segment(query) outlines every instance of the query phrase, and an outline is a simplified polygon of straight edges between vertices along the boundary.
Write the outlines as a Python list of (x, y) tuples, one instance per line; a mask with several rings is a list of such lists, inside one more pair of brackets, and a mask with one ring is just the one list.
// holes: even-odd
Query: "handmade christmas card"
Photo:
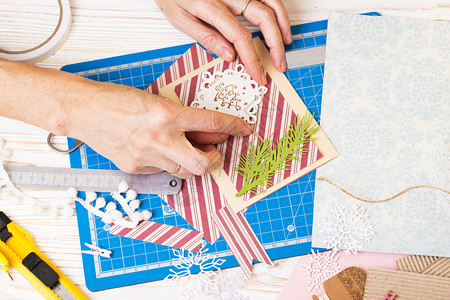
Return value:
[(210, 60), (205, 51), (197, 46), (190, 56), (184, 58), (183, 63), (199, 65), (193, 71), (172, 81), (159, 89), (160, 94), (176, 102), (189, 106), (217, 111), (237, 116), (254, 125), (254, 134), (247, 137), (232, 137), (217, 146), (223, 157), (223, 165), (211, 173), (212, 181), (199, 185), (199, 178), (191, 179), (197, 183), (187, 182), (187, 186), (196, 186), (196, 192), (208, 197), (216, 193), (223, 195), (233, 210), (238, 212), (336, 157), (338, 153), (285, 76), (274, 68), (269, 53), (260, 39), (256, 38), (253, 43), (266, 74), (267, 86), (259, 86), (247, 73), (240, 59), (230, 63), (220, 59)]

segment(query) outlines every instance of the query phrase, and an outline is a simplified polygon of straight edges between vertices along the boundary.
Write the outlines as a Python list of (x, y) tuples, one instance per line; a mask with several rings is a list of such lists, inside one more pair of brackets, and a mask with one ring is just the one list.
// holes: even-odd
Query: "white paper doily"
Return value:
[(210, 110), (214, 110), (239, 117), (251, 124), (255, 124), (257, 120), (256, 114), (260, 103), (264, 95), (269, 90), (264, 86), (259, 86), (245, 71), (243, 64), (238, 64), (233, 70), (232, 68), (222, 71), (218, 71), (213, 73), (207, 72), (202, 73), (201, 78), (200, 90), (197, 94), (197, 99), (191, 103), (191, 107), (196, 107)]

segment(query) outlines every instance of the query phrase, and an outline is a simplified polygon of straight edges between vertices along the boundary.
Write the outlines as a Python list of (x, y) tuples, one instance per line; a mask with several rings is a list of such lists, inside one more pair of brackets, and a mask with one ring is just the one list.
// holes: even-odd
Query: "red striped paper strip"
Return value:
[(241, 212), (236, 213), (227, 205), (217, 211), (212, 216), (227, 244), (247, 277), (250, 278), (251, 274), (253, 259), (260, 261), (273, 266), (272, 262), (253, 231), (248, 222)]
[[(190, 224), (197, 230), (204, 233), (204, 238), (213, 244), (220, 236), (219, 230), (212, 220), (211, 213), (221, 208), (224, 204), (225, 200), (217, 185), (209, 174), (202, 176), (196, 176), (186, 180), (183, 184), (182, 190), (176, 196), (166, 195), (158, 195), (164, 200), (179, 214)], [(168, 84), (193, 71), (203, 65), (215, 59), (197, 44), (195, 44), (186, 52), (167, 70), (146, 90), (154, 94), (158, 94), (158, 89)]]
[(176, 227), (160, 223), (149, 221), (143, 221), (136, 228), (132, 229), (113, 224), (109, 232), (111, 234), (154, 243), (197, 252), (200, 250), (203, 237), (203, 233), (179, 227)]

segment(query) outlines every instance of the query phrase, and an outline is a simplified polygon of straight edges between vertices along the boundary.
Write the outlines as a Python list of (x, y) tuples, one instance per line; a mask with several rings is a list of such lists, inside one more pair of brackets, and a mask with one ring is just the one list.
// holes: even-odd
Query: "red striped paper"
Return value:
[[(204, 232), (204, 237), (213, 244), (220, 236), (218, 229), (211, 220), (211, 213), (221, 208), (225, 203), (225, 198), (219, 191), (217, 185), (209, 174), (201, 177), (194, 177), (184, 182), (181, 192), (175, 196), (159, 195), (197, 230)], [(269, 90), (265, 95), (258, 111), (258, 120), (254, 127), (263, 138), (268, 137), (272, 134), (275, 141), (280, 138), (294, 120), (295, 115), (276, 86), (267, 74), (268, 82), (267, 86)], [(205, 64), (212, 61), (213, 57), (199, 46), (195, 44), (184, 54), (148, 88), (149, 92), (157, 94), (159, 88), (169, 84)], [(240, 154), (246, 154), (246, 146), (248, 142), (257, 143), (258, 138), (254, 135), (247, 137), (231, 137), (225, 142), (216, 146), (224, 158), (224, 169), (237, 190), (240, 190), (243, 184), (243, 177), (235, 171), (239, 162)], [(291, 170), (275, 175), (274, 184), (279, 182), (318, 160), (322, 155), (315, 144), (312, 142), (304, 147), (311, 150), (298, 161), (291, 161)], [(195, 100), (200, 84), (199, 75), (194, 77), (176, 86), (174, 90), (183, 104), (188, 106)], [(232, 63), (222, 62), (207, 70), (210, 72), (223, 71), (229, 68), (234, 68), (241, 60)], [(242, 199), (247, 200), (255, 194), (245, 194)]]
[(273, 266), (272, 262), (250, 226), (248, 222), (241, 212), (236, 213), (227, 205), (213, 213), (213, 218), (220, 230), (227, 244), (247, 277), (250, 278), (251, 274), (253, 259)]
[[(225, 203), (225, 199), (219, 190), (217, 185), (209, 174), (202, 176), (196, 176), (185, 181), (181, 190), (177, 195), (158, 195), (164, 200), (190, 224), (197, 230), (203, 232), (205, 239), (213, 244), (220, 236), (219, 230), (212, 220), (211, 213), (222, 207)], [(203, 65), (215, 59), (198, 45), (196, 43), (185, 53), (147, 89), (150, 93), (157, 94), (159, 88), (168, 84), (193, 71)]]
[[(255, 125), (255, 130), (263, 138), (271, 138), (275, 141), (279, 140), (295, 121), (296, 116), (268, 74), (266, 75), (268, 91), (264, 96), (257, 114), (258, 119)], [(258, 144), (258, 138), (255, 134), (247, 137), (235, 137), (231, 136), (228, 140), (216, 146), (224, 158), (224, 163), (223, 168), (238, 191), (243, 187), (243, 176), (236, 172), (239, 162), (241, 154), (247, 154), (247, 143)], [(304, 148), (310, 150), (301, 157), (300, 161), (294, 160), (289, 162), (290, 169), (274, 176), (273, 181), (273, 186), (302, 169), (313, 163), (323, 156), (320, 152), (314, 142), (309, 142)], [(201, 75), (198, 75), (175, 86), (174, 91), (184, 105), (189, 106), (197, 97), (197, 93), (200, 89)], [(242, 64), (240, 59), (232, 63), (222, 62), (207, 70), (212, 74), (217, 71), (223, 71), (230, 68), (235, 68), (237, 64)], [(242, 196), (244, 201), (256, 195), (249, 193)]]
[(176, 227), (160, 223), (149, 221), (143, 221), (136, 228), (132, 229), (113, 224), (109, 232), (111, 234), (158, 244), (198, 252), (200, 249), (204, 233), (179, 227)]

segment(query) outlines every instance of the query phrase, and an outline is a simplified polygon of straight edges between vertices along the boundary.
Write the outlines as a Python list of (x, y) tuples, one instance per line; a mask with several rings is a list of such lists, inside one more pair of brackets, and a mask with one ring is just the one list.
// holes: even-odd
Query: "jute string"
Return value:
[(450, 195), (450, 191), (438, 187), (426, 185), (421, 185), (413, 186), (403, 190), (396, 194), (388, 198), (379, 200), (370, 200), (359, 197), (349, 192), (345, 189), (340, 186), (329, 179), (321, 177), (317, 177), (316, 179), (320, 181), (323, 181), (334, 186), (346, 194), (355, 199), (363, 202), (370, 203), (380, 203), (389, 201), (394, 199), (398, 197), (403, 194), (415, 189), (425, 188), (434, 189), (443, 192)]

